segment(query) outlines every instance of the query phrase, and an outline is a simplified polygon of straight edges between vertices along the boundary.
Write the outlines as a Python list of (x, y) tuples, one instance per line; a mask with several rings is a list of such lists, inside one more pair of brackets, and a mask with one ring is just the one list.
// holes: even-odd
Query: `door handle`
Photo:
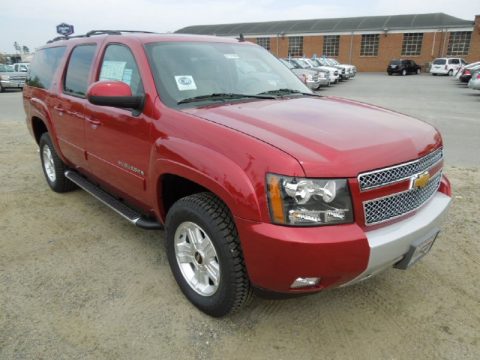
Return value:
[(101, 122), (97, 120), (95, 120), (89, 117), (85, 117), (86, 121), (88, 121), (92, 126), (96, 127), (101, 125)]

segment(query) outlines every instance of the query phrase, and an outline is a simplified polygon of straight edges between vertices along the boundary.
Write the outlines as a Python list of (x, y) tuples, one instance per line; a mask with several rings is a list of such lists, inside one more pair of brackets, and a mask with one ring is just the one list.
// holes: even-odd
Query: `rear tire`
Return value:
[(168, 212), (166, 220), (166, 250), (171, 270), (181, 290), (190, 302), (203, 312), (214, 317), (222, 317), (241, 308), (251, 296), (251, 289), (244, 261), (237, 230), (227, 206), (213, 194), (206, 192), (185, 197), (177, 201)]
[(448, 76), (452, 76), (453, 74), (453, 70), (449, 70), (448, 72)]
[(39, 142), (40, 152), (40, 156), (42, 167), (47, 183), (53, 191), (60, 193), (68, 192), (77, 188), (77, 186), (64, 176), (67, 168), (56, 152), (48, 132), (42, 135)]
[(402, 70), (402, 74), (401, 72), (402, 76), (406, 76), (407, 75), (407, 71), (405, 70), (406, 69)]
[(419, 74), (421, 73), (421, 69), (417, 69), (416, 73)]

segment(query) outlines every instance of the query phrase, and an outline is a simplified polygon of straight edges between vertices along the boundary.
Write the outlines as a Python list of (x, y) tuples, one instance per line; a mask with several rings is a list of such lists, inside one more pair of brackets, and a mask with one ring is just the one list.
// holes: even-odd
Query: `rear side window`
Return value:
[(460, 59), (450, 59), (449, 62), (449, 64), (458, 64), (460, 63), (459, 60)]
[(30, 86), (45, 89), (49, 89), (52, 83), (55, 72), (65, 52), (66, 46), (56, 47), (40, 49), (36, 52), (30, 67), (30, 72), (27, 78), (26, 83)]
[(132, 93), (135, 96), (144, 94), (143, 86), (139, 71), (133, 55), (129, 48), (123, 45), (116, 44), (112, 44), (107, 47), (103, 60), (99, 80), (111, 80), (122, 81), (131, 87)]
[(88, 81), (91, 67), (96, 49), (96, 45), (79, 45), (73, 49), (70, 59), (65, 77), (64, 86), (64, 92), (77, 97), (85, 97), (88, 85)]
[(433, 64), (436, 65), (445, 65), (446, 63), (446, 59), (437, 59), (435, 60), (434, 60)]

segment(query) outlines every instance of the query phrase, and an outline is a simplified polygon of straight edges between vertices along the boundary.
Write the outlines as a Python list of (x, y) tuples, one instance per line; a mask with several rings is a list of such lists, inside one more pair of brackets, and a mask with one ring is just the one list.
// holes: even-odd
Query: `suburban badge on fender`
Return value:
[(126, 169), (138, 174), (142, 176), (144, 176), (144, 172), (141, 170), (129, 164), (122, 161), (117, 161), (118, 165)]

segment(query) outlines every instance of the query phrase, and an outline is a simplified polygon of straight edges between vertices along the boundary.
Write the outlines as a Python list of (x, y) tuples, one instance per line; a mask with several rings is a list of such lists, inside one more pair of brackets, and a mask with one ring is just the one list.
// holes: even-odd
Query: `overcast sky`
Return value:
[(464, 19), (473, 20), (475, 14), (480, 14), (480, 0), (411, 0), (393, 1), (365, 0), (361, 1), (349, 0), (187, 0), (61, 0), (33, 0), (11, 1), (3, 0), (0, 12), (0, 52), (14, 53), (13, 43), (17, 41), (20, 45), (26, 45), (32, 50), (42, 45), (48, 40), (56, 36), (55, 26), (63, 22), (75, 25), (75, 34), (82, 34), (93, 29), (126, 29), (145, 30), (157, 32), (171, 32), (189, 25), (297, 19), (322, 18), (443, 12)]

